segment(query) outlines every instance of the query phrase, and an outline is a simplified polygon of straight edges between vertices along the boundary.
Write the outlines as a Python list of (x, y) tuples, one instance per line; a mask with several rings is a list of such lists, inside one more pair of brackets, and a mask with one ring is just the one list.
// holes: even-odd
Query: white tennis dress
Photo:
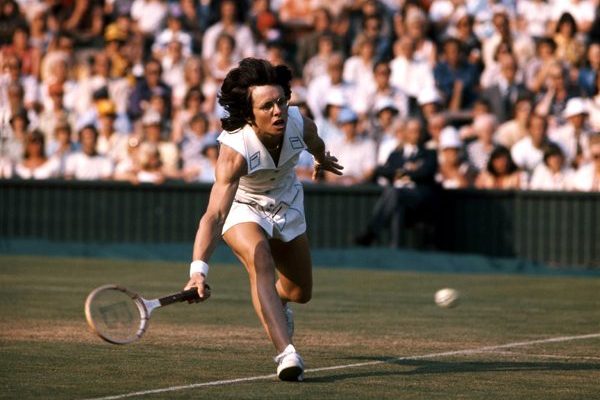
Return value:
[(247, 163), (248, 174), (240, 178), (238, 189), (223, 228), (223, 234), (234, 225), (247, 222), (254, 222), (261, 226), (269, 237), (288, 242), (306, 231), (303, 197), (303, 188), (297, 177), (294, 169), (298, 161), (300, 153), (306, 148), (303, 138), (303, 119), (297, 107), (289, 107), (288, 112), (288, 119), (278, 164), (276, 165), (268, 151), (260, 141), (251, 126), (247, 125), (239, 131), (232, 132), (224, 131), (218, 137), (219, 142), (232, 148), (244, 157)]

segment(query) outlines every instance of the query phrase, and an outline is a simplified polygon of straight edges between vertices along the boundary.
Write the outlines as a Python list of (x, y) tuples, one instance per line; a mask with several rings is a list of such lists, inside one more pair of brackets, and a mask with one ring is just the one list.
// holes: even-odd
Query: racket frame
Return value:
[[(96, 288), (87, 296), (85, 304), (85, 314), (88, 325), (93, 332), (102, 339), (112, 344), (121, 345), (131, 343), (140, 339), (148, 328), (150, 316), (155, 309), (178, 302), (199, 300), (197, 289), (193, 288), (156, 299), (145, 299), (138, 294), (122, 286), (115, 284), (108, 284)], [(135, 304), (139, 312), (140, 320), (139, 326), (134, 337), (127, 340), (121, 340), (102, 333), (98, 330), (94, 322), (91, 311), (92, 303), (98, 294), (109, 290), (115, 290), (126, 294)], [(206, 285), (206, 289), (210, 290), (210, 286)]]

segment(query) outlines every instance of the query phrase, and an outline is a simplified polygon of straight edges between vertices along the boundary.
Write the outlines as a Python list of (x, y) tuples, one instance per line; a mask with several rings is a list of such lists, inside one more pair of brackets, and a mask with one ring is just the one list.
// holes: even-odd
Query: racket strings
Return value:
[(144, 331), (147, 318), (145, 315), (144, 307), (137, 302), (129, 294), (114, 287), (110, 287), (98, 291), (88, 299), (86, 313), (88, 317), (88, 321), (93, 330), (104, 339), (110, 342), (119, 344), (132, 342), (138, 338)]

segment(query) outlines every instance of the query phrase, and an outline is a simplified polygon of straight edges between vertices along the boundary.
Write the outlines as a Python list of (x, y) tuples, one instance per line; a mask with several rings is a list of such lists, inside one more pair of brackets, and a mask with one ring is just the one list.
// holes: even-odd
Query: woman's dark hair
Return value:
[(550, 157), (555, 156), (559, 156), (564, 158), (564, 153), (559, 145), (558, 145), (554, 143), (550, 142), (544, 146), (543, 157), (544, 164), (547, 164), (547, 161)]
[(507, 173), (511, 174), (518, 170), (518, 168), (513, 159), (509, 149), (503, 146), (496, 146), (492, 151), (489, 157), (486, 169), (489, 173), (495, 177), (499, 176), (498, 172), (494, 168), (493, 163), (496, 159), (504, 157), (507, 159)]
[(28, 133), (25, 137), (25, 144), (23, 158), (27, 160), (30, 156), (27, 145), (31, 143), (40, 143), (41, 147), (40, 152), (41, 156), (45, 158), (45, 139), (44, 135), (41, 131), (37, 130), (33, 130), (32, 132)]
[(578, 30), (577, 24), (576, 21), (572, 15), (568, 12), (564, 12), (560, 17), (556, 25), (556, 28), (555, 33), (559, 33), (562, 26), (562, 25), (566, 23), (571, 25), (572, 28), (571, 37), (575, 36)]
[(282, 65), (274, 66), (266, 60), (254, 58), (245, 58), (240, 62), (239, 66), (231, 70), (225, 78), (218, 96), (218, 102), (224, 108), (228, 115), (220, 119), (223, 129), (229, 131), (236, 131), (244, 127), (249, 121), (253, 121), (254, 117), (252, 109), (252, 101), (250, 88), (254, 86), (276, 85), (282, 87), (286, 98), (290, 100), (291, 94), (291, 88), (290, 83), (292, 78), (292, 74), (289, 68)]

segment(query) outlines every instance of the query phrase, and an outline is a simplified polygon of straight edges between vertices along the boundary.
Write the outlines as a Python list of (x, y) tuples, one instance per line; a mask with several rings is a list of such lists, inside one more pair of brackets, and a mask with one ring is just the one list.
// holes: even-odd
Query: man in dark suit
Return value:
[(362, 246), (369, 246), (376, 240), (381, 231), (387, 228), (391, 228), (392, 238), (392, 245), (399, 246), (402, 242), (402, 235), (406, 220), (407, 211), (415, 211), (430, 204), (435, 195), (435, 176), (437, 169), (437, 155), (435, 151), (425, 149), (421, 143), (421, 122), (417, 119), (409, 119), (404, 129), (403, 142), (395, 151), (391, 153), (384, 165), (377, 168), (375, 172), (375, 179), (382, 178), (389, 182), (375, 206), (373, 214), (365, 231), (355, 238), (355, 243)]
[(500, 73), (497, 83), (489, 87), (483, 91), (481, 97), (489, 103), (492, 113), (496, 115), (500, 123), (504, 122), (512, 118), (514, 113), (514, 107), (518, 99), (528, 94), (528, 91), (523, 83), (517, 81), (517, 73), (518, 65), (515, 56), (511, 54), (504, 54), (499, 57)]

